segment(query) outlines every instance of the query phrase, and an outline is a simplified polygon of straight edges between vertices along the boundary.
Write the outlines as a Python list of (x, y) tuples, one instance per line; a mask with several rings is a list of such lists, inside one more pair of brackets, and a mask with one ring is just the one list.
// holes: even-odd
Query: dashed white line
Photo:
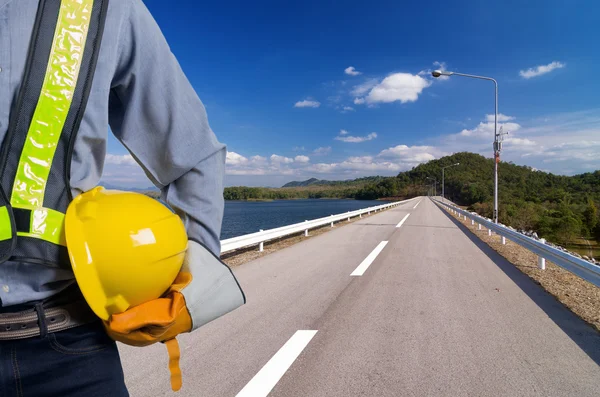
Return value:
[(398, 224), (396, 227), (396, 228), (400, 228), (403, 224), (408, 218), (410, 214), (407, 214)]
[(235, 397), (260, 397), (267, 396), (274, 387), (315, 335), (318, 330), (298, 330), (263, 367)]
[(422, 200), (418, 200), (420, 201), (418, 202), (417, 203), (413, 208), (414, 209), (416, 209), (418, 205), (419, 205)]
[(364, 273), (384, 248), (387, 245), (388, 241), (382, 241), (363, 261), (351, 274), (351, 276), (362, 276)]

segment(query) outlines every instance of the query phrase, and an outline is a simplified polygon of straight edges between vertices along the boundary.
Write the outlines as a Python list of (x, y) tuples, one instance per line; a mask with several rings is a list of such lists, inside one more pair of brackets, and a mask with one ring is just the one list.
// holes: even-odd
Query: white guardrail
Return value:
[(492, 232), (501, 236), (503, 245), (508, 239), (538, 255), (538, 267), (543, 270), (545, 266), (546, 259), (597, 286), (600, 287), (600, 266), (594, 264), (551, 246), (547, 245), (544, 239), (537, 240), (509, 228), (500, 224), (496, 224), (488, 219), (461, 209), (457, 207), (452, 203), (442, 202), (437, 199), (431, 199), (436, 203), (447, 208), (459, 216), (471, 219), (471, 225), (478, 223), (480, 230), (482, 225), (487, 228), (490, 236)]
[(227, 239), (221, 241), (221, 252), (226, 253), (234, 250), (258, 245), (259, 251), (263, 251), (264, 242), (295, 234), (302, 232), (307, 236), (309, 230), (329, 224), (333, 227), (334, 223), (344, 220), (349, 220), (354, 217), (362, 217), (363, 214), (368, 214), (391, 208), (410, 201), (417, 199), (417, 197), (407, 200), (390, 203), (349, 212), (316, 219), (272, 229), (257, 232)]

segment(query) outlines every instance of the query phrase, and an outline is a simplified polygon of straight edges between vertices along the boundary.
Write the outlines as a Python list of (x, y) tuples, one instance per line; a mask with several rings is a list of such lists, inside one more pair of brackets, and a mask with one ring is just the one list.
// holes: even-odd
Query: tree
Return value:
[(587, 206), (583, 214), (584, 220), (584, 225), (586, 229), (586, 234), (589, 236), (594, 232), (598, 224), (599, 218), (598, 210), (594, 202), (591, 198), (588, 198)]
[(559, 243), (568, 244), (574, 241), (580, 235), (581, 229), (581, 222), (576, 218), (572, 216), (567, 215), (559, 218), (556, 231), (555, 232), (556, 237)]

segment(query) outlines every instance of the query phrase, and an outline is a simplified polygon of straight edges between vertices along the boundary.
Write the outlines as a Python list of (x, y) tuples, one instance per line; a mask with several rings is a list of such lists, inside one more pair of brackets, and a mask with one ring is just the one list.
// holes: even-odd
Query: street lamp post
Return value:
[(496, 80), (492, 78), (483, 76), (472, 75), (454, 72), (436, 70), (432, 72), (432, 76), (436, 78), (443, 76), (450, 76), (454, 75), (478, 79), (493, 81), (495, 88), (495, 102), (494, 125), (494, 142), (493, 146), (494, 152), (494, 213), (493, 217), (495, 223), (498, 223), (498, 169), (499, 157), (501, 148), (498, 139), (497, 119), (498, 117), (498, 85)]
[(461, 163), (457, 163), (444, 167), (442, 167), (442, 202), (444, 202), (445, 198), (445, 188), (444, 171), (445, 169), (450, 167), (457, 166)]
[(425, 178), (428, 179), (435, 181), (433, 182), (434, 188), (434, 195), (436, 198), (437, 194), (437, 183), (438, 183), (436, 179), (435, 178), (427, 177)]

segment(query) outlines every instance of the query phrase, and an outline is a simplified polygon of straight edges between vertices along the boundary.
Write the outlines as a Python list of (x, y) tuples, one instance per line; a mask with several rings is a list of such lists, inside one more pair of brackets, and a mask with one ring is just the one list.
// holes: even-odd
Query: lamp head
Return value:
[(432, 76), (436, 78), (440, 77), (441, 76), (450, 76), (454, 74), (453, 72), (439, 70), (435, 70), (432, 72)]

